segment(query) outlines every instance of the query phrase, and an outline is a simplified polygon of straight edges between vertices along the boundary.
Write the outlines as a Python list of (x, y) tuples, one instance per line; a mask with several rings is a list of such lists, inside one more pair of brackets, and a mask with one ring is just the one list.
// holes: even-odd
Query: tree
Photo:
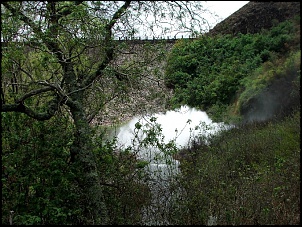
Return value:
[[(1, 40), (2, 44), (2, 55), (1, 112), (16, 112), (24, 114), (39, 121), (46, 121), (60, 114), (60, 110), (69, 113), (71, 122), (74, 126), (73, 139), (70, 149), (70, 163), (77, 169), (78, 181), (86, 208), (85, 214), (92, 221), (83, 224), (107, 224), (107, 212), (103, 197), (99, 174), (92, 146), (92, 132), (90, 122), (110, 98), (107, 94), (100, 93), (97, 89), (100, 82), (114, 83), (117, 89), (116, 93), (129, 87), (129, 78), (139, 81), (141, 73), (123, 65), (113, 64), (119, 50), (113, 37), (117, 35), (127, 37), (136, 34), (136, 24), (140, 23), (142, 14), (147, 18), (149, 13), (155, 17), (150, 25), (151, 31), (165, 19), (170, 18), (180, 21), (183, 28), (192, 33), (198, 24), (200, 29), (205, 22), (196, 10), (202, 10), (202, 5), (197, 2), (136, 2), (126, 1), (122, 2), (76, 1), (55, 2), (51, 1), (40, 2), (32, 1), (24, 2), (1, 2), (2, 24)], [(189, 16), (191, 23), (188, 27), (183, 21)], [(92, 99), (97, 95), (105, 100)], [(162, 31), (168, 31), (165, 27)]]

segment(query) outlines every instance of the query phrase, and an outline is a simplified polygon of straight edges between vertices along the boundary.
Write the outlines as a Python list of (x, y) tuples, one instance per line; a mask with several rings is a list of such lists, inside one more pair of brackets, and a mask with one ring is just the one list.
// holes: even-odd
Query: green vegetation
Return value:
[[(144, 56), (129, 57), (125, 62), (115, 62), (120, 50), (112, 41), (113, 27), (118, 24), (129, 24), (144, 10), (166, 18), (154, 2), (128, 2), (89, 2), (21, 2), (1, 2), (2, 35), (7, 45), (2, 49), (1, 70), (3, 76), (1, 81), (2, 191), (2, 224), (27, 225), (48, 225), (145, 224), (146, 212), (157, 212), (157, 216), (172, 224), (208, 224), (209, 217), (216, 217), (219, 225), (260, 224), (300, 224), (300, 63), (301, 59), (300, 42), (300, 18), (281, 23), (270, 30), (255, 34), (233, 36), (202, 37), (195, 41), (179, 41), (173, 49), (167, 63), (165, 78), (167, 86), (174, 88), (174, 97), (169, 104), (173, 107), (185, 104), (206, 110), (213, 119), (234, 122), (236, 126), (206, 140), (201, 137), (192, 138), (192, 147), (179, 151), (173, 141), (164, 144), (161, 126), (156, 123), (156, 118), (151, 118), (147, 130), (139, 122), (135, 126), (136, 140), (127, 148), (119, 147), (115, 138), (111, 138), (114, 128), (91, 123), (99, 115), (104, 116), (105, 104), (115, 99), (130, 100), (127, 93), (139, 89), (146, 74), (154, 81), (147, 70), (158, 64), (156, 60), (165, 56), (164, 50), (158, 50), (157, 56), (152, 56), (156, 52), (150, 45), (148, 53), (141, 51)], [(168, 179), (170, 187), (157, 188), (158, 198), (168, 192), (170, 201), (159, 198), (167, 207), (153, 201), (150, 176), (145, 169), (150, 160), (138, 160), (137, 152), (150, 145), (164, 153), (163, 157), (155, 154), (154, 161), (160, 160), (173, 167), (171, 157), (179, 158), (181, 172)], [(282, 113), (275, 118), (247, 124), (239, 124), (242, 116), (254, 117), (251, 109), (272, 91), (279, 91), (283, 96), (278, 97)], [(176, 18), (183, 18), (184, 12), (193, 12), (187, 5), (183, 5), (184, 11), (179, 11), (180, 3), (170, 2), (172, 13)], [(161, 69), (155, 68), (155, 79), (162, 79)], [(142, 131), (147, 136), (141, 140), (137, 135)]]
[[(14, 211), (13, 218), (13, 223), (17, 225), (82, 224), (88, 221), (89, 217), (83, 215), (86, 208), (84, 199), (81, 195), (76, 174), (80, 174), (70, 160), (70, 147), (74, 138), (72, 132), (72, 125), (66, 114), (64, 118), (53, 118), (48, 121), (36, 121), (26, 116), (16, 113), (12, 114), (2, 113), (2, 183), (2, 224), (8, 224), (10, 211)], [(98, 170), (101, 177), (101, 183), (106, 203), (109, 210), (109, 224), (138, 224), (141, 219), (139, 210), (143, 204), (148, 204), (148, 187), (142, 182), (145, 176), (141, 167), (143, 163), (135, 158), (128, 150), (118, 150), (114, 141), (109, 141), (100, 137), (94, 143), (94, 153), (99, 166)]]
[[(175, 200), (171, 217), (172, 223), (187, 225), (207, 225), (212, 217), (217, 225), (277, 225), (300, 224), (300, 68), (301, 60), (299, 19), (282, 23), (270, 30), (257, 34), (240, 35), (236, 37), (227, 36), (207, 37), (202, 37), (198, 40), (190, 42), (180, 41), (171, 52), (166, 73), (166, 84), (174, 88), (175, 94), (170, 105), (175, 106), (185, 104), (207, 110), (212, 119), (234, 122), (236, 126), (211, 137), (206, 144), (202, 138), (195, 137), (191, 147), (180, 151), (175, 157), (179, 158), (181, 162), (181, 173), (173, 188), (179, 188), (181, 192)], [(259, 108), (259, 103), (266, 104), (267, 115), (263, 119), (251, 110)], [(250, 117), (255, 120), (243, 124), (242, 117)]]
[[(291, 51), (288, 56), (283, 59), (277, 59), (270, 61), (264, 63), (258, 68), (249, 76), (241, 80), (241, 82), (244, 87), (244, 89), (239, 96), (238, 101), (239, 105), (238, 106), (240, 113), (243, 113), (245, 109), (248, 109), (250, 100), (255, 99), (263, 94), (265, 90), (272, 86), (276, 85), (274, 89), (279, 89), (285, 91), (282, 95), (283, 97), (286, 96), (288, 100), (296, 101), (300, 99), (299, 91), (300, 87), (300, 75), (301, 55), (301, 51), (299, 50), (297, 51)], [(279, 92), (275, 92), (276, 94)]]
[(206, 225), (210, 215), (217, 217), (217, 225), (277, 225), (300, 224), (300, 110), (280, 121), (244, 125), (225, 131), (211, 139), (210, 145), (199, 144), (190, 149), (186, 150), (187, 156), (181, 163), (182, 176), (174, 187), (182, 189), (182, 194), (186, 199), (176, 199), (173, 221), (178, 224), (194, 225), (192, 224)]
[(264, 91), (270, 84), (274, 80), (281, 77), (290, 77), (291, 80), (299, 81), (300, 75), (300, 43), (299, 41), (300, 21), (297, 17), (294, 21), (286, 21), (277, 25), (270, 30), (255, 34), (240, 34), (235, 37), (230, 35), (213, 37), (203, 36), (194, 41), (186, 41), (180, 40), (173, 48), (169, 56), (167, 66), (165, 79), (166, 85), (174, 89), (174, 96), (171, 101), (170, 105), (175, 107), (184, 104), (204, 110), (215, 120), (230, 120), (230, 113), (234, 112), (239, 118), (246, 103), (250, 99)]

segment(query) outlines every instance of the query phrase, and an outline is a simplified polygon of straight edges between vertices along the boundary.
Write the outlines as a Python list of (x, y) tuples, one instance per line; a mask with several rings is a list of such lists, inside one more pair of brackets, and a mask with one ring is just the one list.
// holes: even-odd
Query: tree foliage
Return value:
[[(146, 67), (152, 58), (146, 58), (119, 64), (115, 62), (120, 53), (120, 45), (113, 39), (116, 35), (123, 37), (136, 34), (136, 24), (141, 24), (150, 15), (155, 16), (149, 27), (152, 32), (163, 19), (171, 18), (179, 21), (175, 28), (184, 28), (184, 20), (189, 16), (192, 23), (185, 31), (196, 32), (196, 24), (200, 30), (203, 24), (202, 17), (193, 9), (202, 10), (202, 4), (195, 2), (172, 2), (90, 1), (61, 1), (57, 2), (49, 1), (41, 2), (29, 1), (13, 2), (1, 2), (1, 36), (2, 48), (1, 115), (3, 119), (4, 147), (3, 165), (8, 172), (8, 176), (16, 178), (12, 184), (4, 177), (4, 192), (3, 223), (7, 222), (10, 209), (15, 211), (13, 221), (18, 224), (105, 224), (122, 221), (112, 217), (124, 209), (132, 209), (119, 206), (124, 200), (116, 199), (114, 205), (110, 204), (117, 191), (108, 194), (108, 185), (102, 181), (103, 172), (116, 167), (121, 162), (115, 161), (113, 166), (99, 160), (106, 154), (106, 149), (100, 148), (100, 153), (95, 152), (94, 132), (91, 123), (97, 114), (102, 113), (105, 104), (137, 87), (130, 86), (141, 79), (145, 75), (135, 65)], [(133, 218), (126, 212), (123, 217), (134, 222), (138, 219)], [(109, 149), (112, 160), (115, 156), (112, 145)], [(15, 127), (8, 127), (11, 121)]]

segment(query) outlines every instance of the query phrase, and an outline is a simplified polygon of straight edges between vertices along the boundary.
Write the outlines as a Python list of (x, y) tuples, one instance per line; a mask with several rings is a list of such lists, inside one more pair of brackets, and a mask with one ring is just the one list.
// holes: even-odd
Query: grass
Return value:
[(182, 194), (174, 205), (173, 216), (178, 218), (172, 220), (178, 224), (195, 224), (206, 225), (210, 216), (217, 217), (217, 225), (268, 225), (300, 224), (300, 111), (298, 110), (291, 115), (281, 120), (242, 125), (224, 132), (217, 136), (212, 138), (210, 145), (201, 145), (193, 147), (189, 153), (195, 157), (181, 160), (182, 174), (174, 187), (182, 187)]

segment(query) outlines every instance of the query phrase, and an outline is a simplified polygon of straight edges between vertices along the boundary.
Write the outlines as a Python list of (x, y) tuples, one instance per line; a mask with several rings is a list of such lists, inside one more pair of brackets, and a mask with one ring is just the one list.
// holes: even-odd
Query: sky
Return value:
[(210, 28), (212, 28), (218, 23), (222, 21), (238, 10), (249, 2), (250, 1), (206, 1), (205, 4), (210, 12), (214, 13), (218, 15), (218, 17), (209, 16), (208, 20), (212, 27)]
[[(218, 23), (222, 21), (235, 12), (248, 3), (250, 1), (204, 1), (203, 5), (204, 4), (211, 14), (206, 15), (206, 14), (202, 16), (209, 22), (210, 28), (208, 26), (207, 29), (211, 29)], [(184, 36), (182, 37), (187, 37), (191, 34), (187, 33), (183, 33), (178, 31), (167, 33), (162, 37), (162, 34), (160, 30), (155, 29), (155, 37), (157, 37), (158, 36), (164, 38), (177, 36), (178, 37)], [(151, 33), (145, 30), (145, 25), (141, 25), (143, 26), (141, 28), (139, 24), (139, 33), (136, 35), (142, 37), (147, 37), (152, 38), (153, 35), (154, 37), (154, 33), (151, 34)], [(212, 14), (215, 14), (219, 17), (213, 16), (214, 15)]]
[(206, 3), (211, 11), (213, 11), (217, 13), (221, 19), (220, 21), (223, 20), (238, 10), (249, 2), (250, 1), (207, 1), (207, 3)]

